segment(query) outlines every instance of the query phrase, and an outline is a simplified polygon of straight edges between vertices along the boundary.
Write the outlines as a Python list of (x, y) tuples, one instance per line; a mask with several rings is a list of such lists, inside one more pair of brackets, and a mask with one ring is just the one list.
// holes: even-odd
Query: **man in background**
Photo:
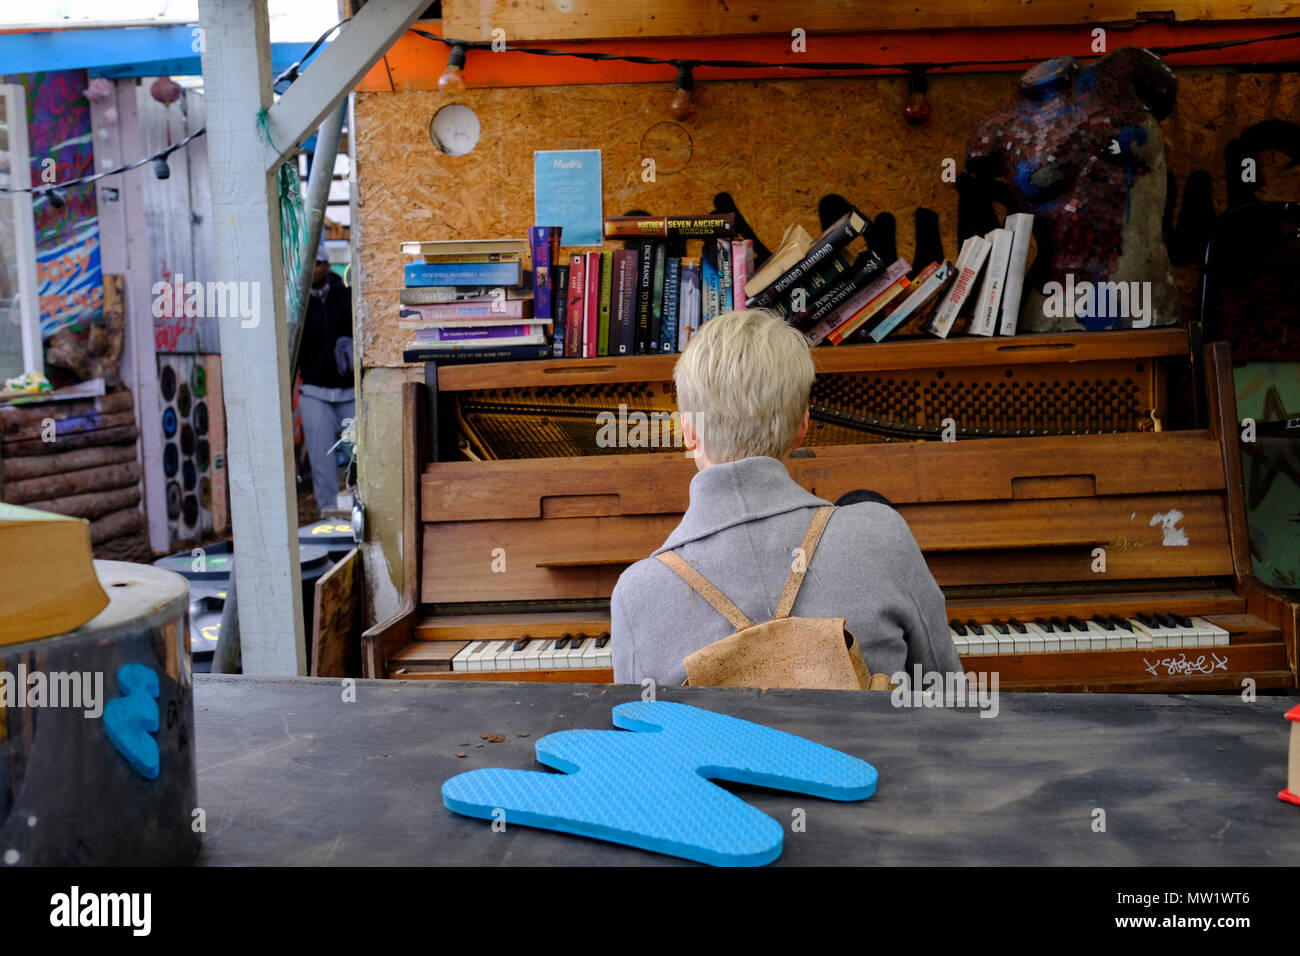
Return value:
[(321, 512), (336, 508), (339, 489), (338, 470), (332, 448), (340, 437), (345, 420), (355, 416), (351, 294), (343, 280), (330, 269), (323, 244), (317, 252), (312, 285), (299, 348), (299, 367), (302, 384), (299, 405), (302, 417), (304, 439), (310, 463), (314, 494)]

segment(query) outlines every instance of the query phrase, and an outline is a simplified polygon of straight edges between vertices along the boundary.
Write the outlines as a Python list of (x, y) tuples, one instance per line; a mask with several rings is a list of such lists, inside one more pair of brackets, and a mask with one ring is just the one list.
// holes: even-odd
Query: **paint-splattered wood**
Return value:
[[(1262, 695), (1252, 703), (1232, 696), (1001, 694), (996, 718), (983, 719), (974, 710), (895, 708), (889, 694), (659, 687), (657, 696), (755, 721), (869, 760), (881, 775), (877, 794), (861, 803), (837, 803), (746, 787), (742, 798), (779, 821), (789, 821), (795, 806), (807, 810), (807, 831), (787, 834), (778, 866), (803, 865), (1196, 865), (1293, 865), (1300, 856), (1295, 810), (1276, 799), (1287, 778), (1288, 725), (1283, 716), (1297, 698)], [(194, 687), (199, 797), (209, 824), (199, 862), (208, 865), (537, 865), (594, 866), (691, 865), (653, 853), (515, 825), (495, 834), (489, 822), (454, 815), (441, 806), (440, 786), (454, 774), (488, 766), (538, 771), (533, 744), (545, 734), (567, 729), (612, 729), (611, 708), (642, 696), (641, 686), (380, 681), (360, 685), (355, 703), (340, 704), (337, 681), (196, 676)], [(331, 800), (321, 800), (322, 766), (335, 774)], [(1106, 831), (1095, 832), (1096, 809), (1105, 810)], [(502, 734), (502, 743), (484, 742), (480, 734)]]
[(360, 633), (362, 617), (361, 610), (361, 562), (359, 550), (354, 548), (316, 582), (311, 672), (315, 677), (354, 677), (360, 675)]

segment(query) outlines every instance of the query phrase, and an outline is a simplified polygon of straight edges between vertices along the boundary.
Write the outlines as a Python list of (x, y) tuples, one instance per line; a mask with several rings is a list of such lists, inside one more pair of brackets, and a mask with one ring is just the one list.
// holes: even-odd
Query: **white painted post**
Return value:
[(204, 31), (203, 74), (208, 103), (207, 132), (211, 186), (215, 281), (249, 283), (253, 315), (221, 317), (222, 374), (226, 411), (231, 511), (244, 674), (274, 675), (306, 674), (292, 439), (283, 264), (276, 169), (266, 167), (267, 148), (256, 127), (257, 110), (272, 105), (272, 79), (266, 0), (200, 0), (200, 23)]

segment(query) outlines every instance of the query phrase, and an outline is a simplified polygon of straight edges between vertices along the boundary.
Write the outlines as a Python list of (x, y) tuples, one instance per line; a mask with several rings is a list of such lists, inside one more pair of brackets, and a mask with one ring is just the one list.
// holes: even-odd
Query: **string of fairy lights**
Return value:
[[(500, 41), (470, 41), (445, 37), (413, 27), (408, 31), (449, 48), (447, 67), (439, 78), (438, 89), (453, 93), (465, 88), (465, 73), (469, 51), (507, 52), (538, 56), (577, 58), (597, 62), (623, 62), (638, 65), (671, 67), (675, 72), (675, 91), (669, 112), (681, 119), (693, 114), (694, 69), (703, 68), (734, 70), (761, 69), (783, 69), (826, 72), (869, 72), (890, 71), (910, 77), (912, 95), (925, 94), (925, 77), (933, 72), (957, 68), (1027, 66), (1040, 62), (1045, 58), (974, 59), (919, 63), (789, 60), (778, 61), (666, 58), (589, 50), (562, 50), (540, 47), (504, 47)], [(205, 125), (183, 139), (138, 160), (110, 169), (61, 182), (19, 187), (0, 187), (0, 194), (31, 193), (33, 198), (44, 197), (55, 209), (64, 206), (64, 193), (72, 187), (89, 184), (152, 164), (156, 178), (165, 179), (170, 175), (166, 158), (208, 132)], [(1151, 47), (1150, 51), (1160, 56), (1224, 49), (1262, 43), (1300, 39), (1300, 31), (1272, 35), (1180, 45)], [(329, 37), (350, 21), (348, 17), (324, 32), (302, 56), (276, 78), (273, 88), (281, 94), (303, 75), (303, 65)], [(1278, 68), (1296, 64), (1269, 64)]]

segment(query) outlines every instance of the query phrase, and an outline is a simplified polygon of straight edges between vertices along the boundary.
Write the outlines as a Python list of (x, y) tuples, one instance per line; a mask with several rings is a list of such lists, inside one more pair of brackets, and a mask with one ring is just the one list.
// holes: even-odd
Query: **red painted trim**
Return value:
[[(1038, 61), (1059, 55), (1093, 58), (1091, 26), (811, 35), (807, 37), (807, 53), (793, 54), (789, 36), (701, 37), (637, 40), (559, 41), (523, 45), (577, 52), (585, 51), (664, 58), (751, 60), (767, 62), (832, 62), (933, 63), (985, 59)], [(670, 83), (676, 78), (672, 66), (593, 61), (476, 49), (469, 51), (464, 76), (467, 86), (480, 88), (629, 83)], [(1300, 31), (1300, 19), (1222, 23), (1145, 24), (1130, 29), (1108, 28), (1108, 49), (1128, 45), (1163, 47), (1252, 38)], [(407, 32), (355, 87), (362, 92), (435, 89), (449, 50), (441, 43)], [(1300, 39), (1170, 55), (1169, 65), (1179, 68), (1300, 62)], [(734, 69), (696, 68), (696, 81), (867, 75), (900, 75), (899, 71), (815, 71), (788, 68)], [(978, 65), (933, 70), (931, 75), (979, 72), (1023, 72), (1028, 64)], [(418, 28), (441, 36), (441, 23), (420, 23)]]
[(1295, 794), (1286, 788), (1278, 792), (1278, 795), (1280, 799), (1289, 803), (1300, 805), (1300, 795)]

